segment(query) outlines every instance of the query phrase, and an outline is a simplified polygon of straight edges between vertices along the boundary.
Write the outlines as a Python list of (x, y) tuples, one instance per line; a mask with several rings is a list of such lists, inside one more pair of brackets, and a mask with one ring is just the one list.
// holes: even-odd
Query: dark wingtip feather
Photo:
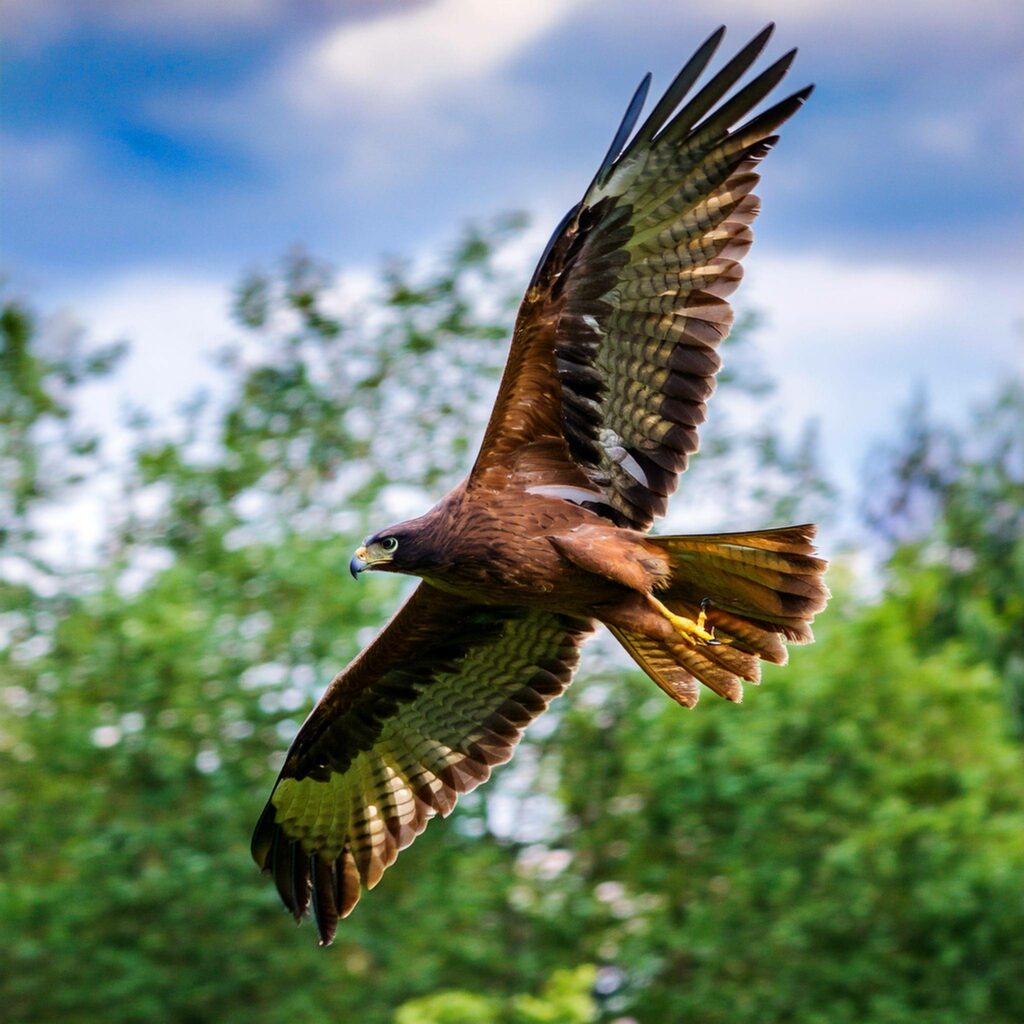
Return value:
[(294, 901), (292, 912), (297, 924), (308, 911), (310, 899), (310, 859), (298, 840), (291, 840), (288, 845), (291, 870), (291, 876), (290, 883)]
[(323, 947), (329, 946), (334, 938), (339, 918), (335, 894), (336, 886), (334, 865), (315, 854), (310, 860), (311, 899), (318, 936), (319, 945)]
[(270, 869), (278, 894), (289, 913), (296, 917), (296, 906), (294, 886), (294, 871), (292, 845), (283, 835), (278, 828), (271, 848), (270, 861)]
[(727, 30), (725, 24), (721, 24), (708, 36), (698, 49), (698, 53), (708, 47), (713, 55), (724, 38)]
[(629, 154), (638, 146), (650, 141), (671, 116), (673, 112), (701, 75), (714, 55), (725, 34), (725, 25), (720, 25), (698, 48), (677, 74), (647, 119), (638, 131), (625, 155)]
[(269, 860), (274, 839), (276, 834), (275, 817), (275, 810), (272, 803), (268, 801), (254, 829), (250, 848), (252, 857), (259, 868), (263, 871), (269, 870)]
[(673, 118), (658, 135), (655, 142), (668, 142), (683, 136), (721, 100), (726, 94), (746, 73), (759, 57), (774, 30), (774, 22), (769, 24), (729, 60)]
[(639, 117), (647, 96), (652, 79), (652, 75), (649, 71), (641, 81), (634, 93), (605, 157), (600, 166), (594, 180), (595, 184), (603, 183), (623, 148)]
[(806, 87), (787, 97), (733, 131), (734, 135), (742, 135), (752, 132), (774, 132), (801, 108), (815, 88), (811, 85)]
[(774, 22), (770, 21), (766, 25), (750, 42), (743, 52), (754, 50), (754, 57), (758, 56), (767, 44), (774, 32), (776, 26)]
[(794, 47), (781, 56), (778, 60), (774, 62), (769, 71), (776, 68), (784, 69), (779, 76), (780, 80), (793, 64), (798, 53), (798, 48)]
[(793, 49), (781, 57), (750, 82), (717, 110), (710, 114), (697, 130), (702, 131), (726, 131), (738, 120), (749, 112), (777, 86), (787, 74), (795, 58), (797, 50)]
[(773, 35), (776, 26), (774, 22), (769, 22), (737, 55), (730, 64), (745, 64), (747, 69), (760, 55)]

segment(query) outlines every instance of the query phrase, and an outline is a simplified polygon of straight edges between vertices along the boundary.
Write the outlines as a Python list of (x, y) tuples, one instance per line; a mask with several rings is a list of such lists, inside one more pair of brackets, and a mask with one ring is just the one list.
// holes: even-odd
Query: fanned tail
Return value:
[(670, 564), (670, 577), (656, 596), (673, 614), (697, 621), (704, 610), (704, 626), (714, 634), (717, 643), (701, 644), (681, 636), (665, 642), (615, 627), (612, 631), (632, 657), (662, 689), (680, 703), (692, 707), (699, 695), (698, 680), (728, 700), (740, 701), (743, 682), (759, 682), (761, 660), (783, 665), (787, 659), (786, 643), (810, 643), (813, 639), (811, 621), (826, 605), (830, 595), (823, 578), (828, 562), (815, 556), (812, 542), (817, 528), (808, 524), (780, 529), (729, 534), (647, 537), (647, 542), (660, 548)]

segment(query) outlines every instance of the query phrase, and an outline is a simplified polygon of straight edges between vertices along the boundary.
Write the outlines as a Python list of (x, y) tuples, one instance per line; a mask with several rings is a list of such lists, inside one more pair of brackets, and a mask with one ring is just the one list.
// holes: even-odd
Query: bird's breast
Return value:
[(484, 512), (474, 515), (471, 509), (452, 524), (443, 567), (426, 579), (441, 589), (482, 603), (525, 605), (579, 613), (585, 608), (609, 597), (603, 591), (620, 589), (572, 563), (559, 552), (549, 539), (556, 532), (571, 527), (584, 512), (566, 502), (552, 501), (506, 500), (494, 503)]

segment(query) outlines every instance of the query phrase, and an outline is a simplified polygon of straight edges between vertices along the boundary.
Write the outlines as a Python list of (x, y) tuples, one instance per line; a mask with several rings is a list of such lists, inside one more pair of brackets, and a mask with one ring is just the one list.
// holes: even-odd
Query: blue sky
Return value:
[(649, 69), (662, 89), (695, 46), (721, 21), (730, 27), (724, 48), (734, 50), (770, 18), (779, 24), (767, 57), (800, 46), (792, 87), (814, 80), (818, 89), (763, 168), (763, 211), (738, 304), (765, 315), (758, 342), (781, 386), (780, 405), (796, 424), (808, 415), (820, 420), (828, 462), (841, 479), (853, 479), (872, 440), (880, 437), (919, 382), (927, 385), (939, 410), (954, 415), (1024, 363), (1020, 327), (1024, 316), (1024, 8), (1017, 0), (854, 2), (847, 0), (650, 0), (458, 0), (283, 3), (276, 0), (8, 0), (2, 131), (4, 207), (0, 272), (49, 310), (69, 309), (100, 339), (127, 335), (136, 352), (119, 386), (159, 409), (183, 400), (208, 372), (203, 356), (231, 334), (225, 311), (227, 291), (243, 269), (275, 261), (296, 241), (356, 274), (387, 253), (428, 253), (450, 240), (463, 222), (518, 208), (535, 215), (537, 246), (589, 180), (636, 82)]

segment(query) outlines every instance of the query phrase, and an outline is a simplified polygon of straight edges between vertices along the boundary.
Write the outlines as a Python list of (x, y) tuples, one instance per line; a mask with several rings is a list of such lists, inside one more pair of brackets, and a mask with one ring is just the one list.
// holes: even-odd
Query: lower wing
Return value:
[(351, 913), (364, 887), (372, 888), (404, 847), (410, 844), (435, 814), (448, 815), (459, 796), (487, 780), (493, 766), (509, 760), (526, 726), (567, 688), (577, 663), (580, 643), (593, 627), (588, 622), (549, 612), (477, 605), (421, 584), (372, 644), (332, 682), (296, 737), (253, 837), (252, 852), (258, 866), (272, 875), (282, 900), (298, 920), (312, 907), (322, 945), (331, 942), (339, 919)]

